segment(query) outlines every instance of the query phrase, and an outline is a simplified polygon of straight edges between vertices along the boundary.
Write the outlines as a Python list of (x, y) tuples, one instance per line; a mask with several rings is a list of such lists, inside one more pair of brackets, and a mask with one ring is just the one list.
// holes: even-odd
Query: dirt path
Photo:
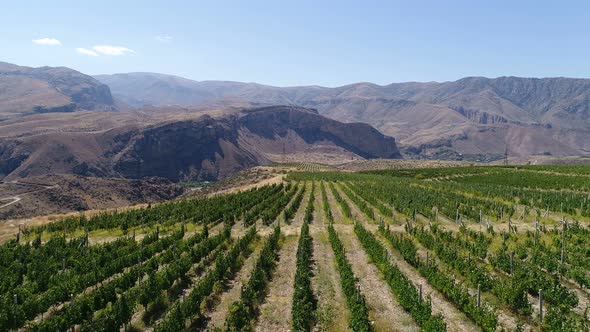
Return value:
[[(26, 191), (14, 196), (4, 197), (0, 198), (0, 201), (5, 201), (12, 200), (6, 204), (0, 205), (0, 209), (6, 207), (7, 207), (18, 202), (22, 199), (22, 195), (23, 196), (44, 191), (48, 190), (53, 189), (59, 188), (59, 185), (50, 185), (52, 186), (32, 183), (24, 183), (23, 184), (35, 186), (39, 187), (39, 189)], [(8, 182), (5, 183), (20, 184), (20, 182), (16, 180)]]
[(298, 236), (286, 236), (279, 252), (279, 259), (268, 288), (268, 293), (264, 303), (260, 307), (260, 314), (255, 331), (291, 331), (291, 312), (294, 280), (296, 268), (296, 256), (298, 240)]
[(9, 206), (18, 202), (21, 200), (21, 197), (17, 196), (14, 196), (10, 197), (0, 198), (0, 201), (11, 201), (5, 204), (1, 205), (0, 204), (0, 208), (3, 208)]

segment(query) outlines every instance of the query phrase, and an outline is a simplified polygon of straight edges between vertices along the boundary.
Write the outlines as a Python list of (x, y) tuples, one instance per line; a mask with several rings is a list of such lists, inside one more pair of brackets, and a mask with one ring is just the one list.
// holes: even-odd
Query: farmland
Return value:
[(15, 239), (0, 244), (0, 330), (41, 331), (313, 331), (590, 331), (590, 166), (467, 167), (407, 169), (342, 172), (316, 165), (296, 164), (282, 182), (221, 195), (174, 201), (132, 210), (106, 212), (89, 217), (81, 215), (34, 227), (22, 228)]

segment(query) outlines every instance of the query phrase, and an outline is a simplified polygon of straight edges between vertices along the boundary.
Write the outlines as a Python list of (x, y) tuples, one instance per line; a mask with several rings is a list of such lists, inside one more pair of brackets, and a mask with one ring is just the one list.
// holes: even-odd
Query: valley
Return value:
[[(220, 195), (194, 197), (135, 209), (71, 216), (38, 225), (23, 225), (17, 237), (0, 244), (2, 306), (1, 327), (34, 331), (123, 329), (165, 331), (204, 330), (336, 330), (371, 331), (414, 330), (447, 331), (548, 330), (588, 330), (589, 279), (586, 254), (590, 217), (588, 166), (549, 165), (520, 167), (496, 166), (421, 168), (395, 168), (352, 172), (303, 163), (270, 167), (281, 177), (269, 183), (270, 175), (262, 177), (258, 185), (248, 186), (238, 178), (235, 189)], [(62, 285), (69, 279), (67, 293)], [(49, 251), (59, 251), (60, 255), (49, 255)]]
[(586, 41), (590, 3), (527, 1), (160, 1), (57, 1), (2, 2), (2, 57), (0, 61), (0, 332), (590, 332), (590, 47)]

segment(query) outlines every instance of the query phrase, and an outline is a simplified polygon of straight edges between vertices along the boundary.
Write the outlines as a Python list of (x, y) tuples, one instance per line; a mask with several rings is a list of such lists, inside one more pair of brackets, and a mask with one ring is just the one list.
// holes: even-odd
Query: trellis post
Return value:
[(419, 298), (418, 296), (419, 303), (422, 303), (422, 284), (419, 284), (418, 292), (419, 294)]
[(562, 221), (562, 239), (561, 258), (561, 262), (562, 266), (564, 264), (565, 254), (565, 241), (566, 223), (565, 218), (563, 218)]
[(543, 296), (542, 289), (539, 289), (539, 318), (540, 322), (543, 322)]

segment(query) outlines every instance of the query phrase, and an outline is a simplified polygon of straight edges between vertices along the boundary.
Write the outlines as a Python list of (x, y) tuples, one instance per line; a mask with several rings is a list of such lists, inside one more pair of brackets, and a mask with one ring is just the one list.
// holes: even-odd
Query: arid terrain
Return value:
[(45, 175), (10, 181), (0, 182), (0, 220), (28, 218), (34, 216), (69, 212), (122, 207), (142, 203), (154, 203), (172, 199), (182, 194), (185, 190), (180, 186), (162, 178), (156, 178), (137, 180), (114, 178), (83, 177), (75, 175)]
[(589, 127), (590, 123), (590, 79), (502, 77), (498, 78), (470, 77), (450, 82), (415, 82), (380, 85), (369, 83), (359, 83), (333, 88), (314, 86), (290, 87), (277, 87), (251, 83), (216, 81), (194, 81), (174, 76), (150, 73), (130, 73), (96, 76), (98, 80), (111, 87), (114, 96), (133, 106), (163, 105), (252, 104), (289, 104), (315, 108), (323, 115), (344, 122), (362, 122), (370, 124), (385, 134), (395, 137), (406, 156), (476, 161), (488, 161), (502, 158), (506, 148), (511, 156), (523, 156), (549, 154), (558, 156), (583, 155), (590, 153)]

